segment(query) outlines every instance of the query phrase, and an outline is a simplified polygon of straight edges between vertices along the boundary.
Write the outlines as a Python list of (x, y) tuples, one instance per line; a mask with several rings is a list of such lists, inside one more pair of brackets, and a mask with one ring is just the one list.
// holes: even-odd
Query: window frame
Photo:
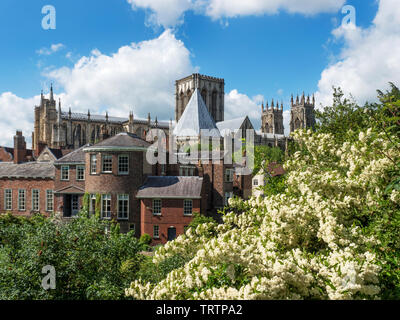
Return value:
[[(18, 189), (18, 211), (20, 211), (21, 212), (26, 211), (26, 189)], [(22, 191), (23, 197), (22, 196), (23, 203), (23, 210), (21, 207), (21, 193)]]
[[(118, 174), (121, 175), (129, 175), (129, 168), (130, 158), (128, 154), (120, 154), (122, 155), (118, 155)], [(120, 170), (121, 166), (121, 158), (127, 158), (127, 164), (126, 162), (127, 171), (122, 171)]]
[[(224, 201), (224, 205), (227, 206), (229, 205), (229, 199), (233, 197), (233, 195), (234, 197), (233, 192), (225, 192)], [(229, 195), (229, 197), (226, 196)]]
[[(129, 220), (129, 194), (118, 194), (117, 201), (117, 219), (120, 220)], [(120, 215), (121, 212), (120, 201), (126, 201), (126, 217)]]
[[(160, 234), (159, 225), (153, 225), (153, 238), (156, 239), (160, 239)], [(157, 236), (156, 233), (156, 229), (157, 231)]]
[[(96, 202), (97, 198), (96, 194), (90, 194), (89, 201), (89, 214), (95, 214), (96, 210)], [(93, 205), (93, 199), (94, 201), (94, 208)]]
[[(64, 166), (61, 166), (60, 173), (60, 180), (63, 181), (69, 181), (70, 179), (70, 166), (66, 165), (62, 165)], [(63, 173), (64, 173), (64, 169), (68, 169), (66, 170), (67, 174), (67, 178), (64, 178)]]
[[(85, 169), (86, 169), (84, 165), (77, 165), (76, 168), (76, 181), (85, 181)], [(83, 170), (82, 174), (83, 172), (83, 178), (80, 179), (79, 176), (79, 169), (82, 169)]]
[(90, 174), (92, 175), (96, 175), (97, 173), (97, 154), (90, 154)]
[[(4, 189), (4, 210), (7, 211), (12, 211), (13, 205), (13, 198), (12, 193), (13, 195), (12, 189)], [(9, 199), (7, 194), (8, 192), (10, 193), (9, 196), (10, 196)], [(7, 204), (10, 204), (10, 206), (8, 209)]]
[[(191, 199), (184, 199), (183, 204), (183, 212), (184, 216), (192, 216), (193, 214), (193, 200)], [(186, 203), (189, 202), (190, 200), (191, 213), (186, 213), (186, 209), (187, 209)]]
[(234, 172), (235, 170), (231, 168), (227, 168), (225, 171), (225, 182), (230, 183), (232, 183), (234, 180)]
[[(54, 191), (49, 189), (47, 190), (46, 191), (46, 212), (53, 212), (54, 210)], [(49, 206), (49, 192), (51, 195), (51, 202), (52, 208), (50, 211)]]
[[(111, 194), (102, 194), (101, 197), (101, 218), (104, 219), (110, 220), (111, 218)], [(104, 215), (105, 211), (104, 211), (104, 207), (105, 201), (109, 201), (109, 204), (107, 204), (107, 207), (109, 207), (109, 211), (106, 211), (108, 213), (107, 216)], [(108, 199), (105, 199), (106, 198)]]
[[(106, 173), (108, 174), (113, 172), (112, 164), (113, 156), (111, 155), (103, 154), (102, 157), (102, 163), (101, 170), (102, 168), (102, 173)], [(106, 158), (109, 158), (110, 159), (110, 163), (109, 164), (111, 168), (111, 170), (109, 171), (104, 170), (105, 162)]]
[[(31, 203), (32, 211), (35, 212), (39, 212), (40, 210), (40, 190), (38, 189), (32, 189), (31, 196)], [(34, 196), (37, 191), (37, 208), (35, 208), (35, 200)]]
[[(161, 216), (162, 214), (162, 199), (158, 199), (159, 198), (155, 199), (152, 199), (152, 212), (154, 216)], [(157, 201), (159, 201), (160, 205), (159, 206), (159, 212), (155, 212), (155, 206), (156, 208), (155, 203)], [(158, 206), (157, 207), (158, 209)]]

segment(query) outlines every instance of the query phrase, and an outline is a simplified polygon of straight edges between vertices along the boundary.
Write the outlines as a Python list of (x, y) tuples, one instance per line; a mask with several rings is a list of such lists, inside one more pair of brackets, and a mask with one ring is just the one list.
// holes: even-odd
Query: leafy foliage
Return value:
[[(48, 219), (39, 215), (29, 218), (17, 218), (10, 215), (0, 216), (0, 299), (60, 299), (64, 300), (81, 299), (119, 299), (124, 298), (124, 286), (132, 280), (139, 268), (142, 258), (138, 253), (143, 248), (132, 233), (124, 234), (119, 233), (119, 229), (111, 225), (111, 233), (105, 233), (105, 228), (110, 226), (110, 222), (100, 220), (94, 216), (89, 216), (83, 211), (79, 217), (69, 222), (64, 222)], [(52, 265), (56, 271), (56, 289), (46, 291), (41, 286), (42, 279), (45, 275), (40, 272), (45, 265)]]

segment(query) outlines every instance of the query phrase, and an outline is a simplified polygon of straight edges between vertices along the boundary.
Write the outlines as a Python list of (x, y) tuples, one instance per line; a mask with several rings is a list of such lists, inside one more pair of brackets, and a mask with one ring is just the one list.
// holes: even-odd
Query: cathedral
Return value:
[(68, 112), (62, 111), (61, 101), (58, 102), (58, 109), (55, 101), (52, 86), (48, 100), (41, 93), (41, 101), (39, 106), (35, 106), (34, 116), (35, 120), (34, 125), (34, 131), (32, 135), (32, 149), (36, 151), (43, 149), (43, 145), (55, 149), (77, 149), (89, 143), (94, 144), (122, 132), (126, 132), (133, 133), (142, 138), (144, 138), (149, 130), (156, 128), (163, 129), (167, 134), (172, 122), (159, 122), (156, 118), (153, 122), (149, 113), (147, 119), (135, 119), (132, 111), (127, 118), (109, 116), (107, 112), (105, 115), (91, 115), (89, 109), (87, 114), (72, 112), (70, 107)]
[[(151, 119), (150, 112), (147, 119), (136, 119), (131, 111), (127, 118), (109, 116), (107, 112), (105, 115), (92, 115), (89, 109), (87, 113), (72, 112), (70, 107), (68, 112), (62, 110), (61, 100), (57, 103), (54, 98), (53, 87), (50, 88), (50, 94), (47, 99), (42, 92), (40, 106), (35, 106), (34, 113), (34, 131), (32, 135), (32, 148), (37, 156), (45, 146), (55, 149), (75, 150), (87, 144), (94, 144), (123, 132), (133, 133), (143, 139), (150, 130), (156, 128), (163, 130), (167, 136), (174, 126), (178, 126), (188, 104), (195, 90), (199, 93), (204, 104), (215, 125), (216, 130), (223, 131), (227, 129), (233, 132), (241, 129), (244, 134), (246, 129), (255, 130), (255, 144), (280, 147), (285, 150), (288, 137), (284, 136), (283, 113), (283, 103), (272, 100), (271, 104), (261, 105), (261, 130), (256, 130), (247, 115), (240, 118), (226, 121), (224, 112), (225, 104), (225, 83), (224, 79), (197, 74), (193, 74), (175, 82), (176, 87), (175, 124), (171, 121), (165, 122)], [(294, 101), (293, 95), (291, 101), (291, 110), (290, 133), (300, 128), (313, 128), (315, 124), (314, 108), (315, 104), (315, 98), (305, 97), (304, 93)], [(188, 120), (192, 115), (184, 117)]]

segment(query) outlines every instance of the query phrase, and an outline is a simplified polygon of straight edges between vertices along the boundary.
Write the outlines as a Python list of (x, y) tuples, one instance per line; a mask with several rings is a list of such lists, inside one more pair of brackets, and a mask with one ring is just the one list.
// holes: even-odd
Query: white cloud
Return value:
[(97, 112), (105, 113), (106, 107), (110, 114), (117, 116), (127, 116), (130, 110), (134, 110), (135, 116), (147, 117), (147, 113), (151, 112), (154, 118), (156, 114), (159, 120), (174, 118), (175, 98), (174, 100), (175, 80), (197, 71), (192, 65), (190, 59), (190, 53), (181, 41), (176, 39), (174, 35), (170, 30), (166, 30), (162, 35), (155, 39), (122, 47), (115, 53), (110, 56), (103, 54), (97, 49), (93, 50), (90, 56), (81, 58), (72, 68), (64, 67), (51, 71), (45, 74), (49, 79), (55, 80), (58, 85), (63, 87), (65, 92), (65, 98), (63, 105), (71, 106), (75, 111), (86, 112), (89, 108), (92, 113)]
[[(295, 0), (233, 0), (126, 0), (131, 4), (133, 9), (141, 8), (150, 11), (147, 22), (156, 25), (161, 25), (167, 28), (173, 26), (182, 24), (185, 11), (191, 10), (199, 14), (202, 14), (210, 17), (214, 20), (242, 16), (271, 14), (275, 14), (281, 11), (285, 11), (291, 13), (297, 13), (307, 15), (317, 14), (323, 12), (331, 12), (338, 11), (344, 4), (346, 0)], [(226, 21), (224, 25), (229, 24)]]
[(206, 14), (214, 19), (227, 18), (250, 15), (276, 14), (280, 11), (285, 11), (291, 13), (298, 13), (307, 15), (311, 15), (326, 12), (333, 12), (339, 10), (345, 2), (345, 0), (299, 0), (295, 1), (291, 0), (249, 0), (245, 1), (241, 0), (209, 0), (206, 10)]
[(179, 24), (183, 22), (183, 13), (193, 7), (193, 4), (191, 0), (126, 0), (131, 4), (133, 9), (135, 10), (138, 8), (144, 9), (149, 11), (150, 13), (147, 18), (147, 23), (154, 25), (161, 25), (166, 28), (174, 26)]
[(59, 51), (66, 47), (61, 43), (57, 44), (53, 44), (49, 47), (51, 48), (42, 48), (36, 51), (37, 54), (40, 55), (50, 55)]
[(262, 95), (251, 98), (244, 94), (240, 93), (235, 89), (230, 92), (225, 94), (225, 120), (228, 120), (241, 117), (247, 115), (250, 119), (255, 127), (256, 131), (260, 128), (261, 110), (261, 103), (263, 99)]
[[(230, 92), (225, 94), (225, 120), (228, 120), (241, 117), (247, 115), (251, 121), (256, 131), (260, 130), (261, 126), (261, 103), (266, 100), (262, 95), (258, 95), (252, 98), (251, 98), (245, 94), (240, 93), (235, 89)], [(285, 134), (289, 136), (290, 130), (290, 110), (283, 110), (283, 122), (285, 130)]]
[(15, 134), (17, 129), (22, 130), (27, 142), (27, 148), (31, 147), (28, 142), (31, 141), (31, 136), (34, 125), (33, 121), (34, 115), (34, 106), (40, 98), (40, 96), (26, 99), (21, 98), (9, 92), (5, 92), (0, 95), (0, 114), (2, 115), (0, 118), (0, 145), (13, 147), (13, 143), (12, 139)]
[(341, 87), (346, 94), (352, 93), (358, 103), (362, 104), (367, 101), (376, 101), (376, 89), (387, 89), (389, 80), (400, 86), (400, 23), (400, 2), (397, 0), (380, 0), (378, 12), (371, 26), (365, 29), (346, 26), (342, 26), (336, 29), (332, 32), (336, 40), (344, 39), (345, 45), (336, 61), (322, 72), (318, 87), (318, 91), (316, 97), (318, 104), (329, 105), (332, 103), (332, 86)]

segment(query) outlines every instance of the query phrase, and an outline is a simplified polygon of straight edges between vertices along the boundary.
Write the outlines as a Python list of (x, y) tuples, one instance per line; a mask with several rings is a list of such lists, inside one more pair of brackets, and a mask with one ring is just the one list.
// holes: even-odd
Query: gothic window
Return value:
[(215, 121), (217, 117), (217, 91), (214, 91), (212, 94), (212, 102), (211, 113)]
[(74, 144), (77, 143), (75, 144), (81, 145), (81, 128), (80, 124), (78, 124), (75, 129), (74, 136)]
[(95, 138), (96, 136), (95, 129), (93, 129), (91, 135), (91, 141), (90, 141), (93, 145), (95, 142)]
[(185, 100), (184, 94), (182, 91), (180, 94), (180, 98), (179, 107), (178, 105), (179, 110), (178, 111), (179, 115), (182, 115), (183, 112), (185, 107), (185, 103), (184, 99)]
[(280, 128), (279, 129), (279, 125), (276, 121), (275, 126), (275, 132), (273, 133), (277, 134), (279, 132)]
[(205, 103), (207, 103), (207, 93), (206, 89), (203, 89), (201, 93), (201, 95)]
[(294, 126), (294, 130), (296, 130), (300, 128), (301, 128), (301, 120), (300, 122), (299, 118), (296, 118)]
[(86, 145), (86, 132), (83, 128), (82, 133), (82, 145)]

